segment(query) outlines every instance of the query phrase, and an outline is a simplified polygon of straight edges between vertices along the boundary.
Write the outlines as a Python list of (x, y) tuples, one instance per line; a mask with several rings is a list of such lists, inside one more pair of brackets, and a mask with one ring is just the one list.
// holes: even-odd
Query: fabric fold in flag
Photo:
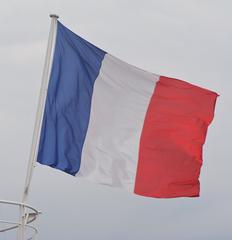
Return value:
[(58, 21), (54, 54), (41, 131), (37, 162), (61, 170), (76, 177), (86, 179), (96, 183), (122, 188), (143, 196), (168, 198), (173, 197), (192, 197), (199, 196), (199, 178), (202, 161), (202, 148), (206, 137), (207, 129), (213, 118), (217, 94), (209, 90), (198, 87), (183, 81), (158, 75), (142, 70), (127, 63), (98, 48), (72, 32)]

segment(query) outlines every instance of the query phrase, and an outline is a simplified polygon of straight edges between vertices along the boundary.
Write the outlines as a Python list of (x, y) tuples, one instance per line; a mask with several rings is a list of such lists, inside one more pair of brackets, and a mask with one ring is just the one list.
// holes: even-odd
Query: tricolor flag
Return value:
[(63, 171), (77, 177), (87, 179), (96, 183), (122, 188), (143, 196), (164, 198), (181, 197), (199, 197), (199, 177), (202, 164), (202, 148), (206, 137), (207, 129), (213, 118), (217, 93), (188, 83), (184, 81), (162, 76), (145, 71), (126, 63), (121, 60), (102, 50), (78, 36), (58, 22), (54, 54), (47, 95), (40, 138), (38, 157), (38, 162)]

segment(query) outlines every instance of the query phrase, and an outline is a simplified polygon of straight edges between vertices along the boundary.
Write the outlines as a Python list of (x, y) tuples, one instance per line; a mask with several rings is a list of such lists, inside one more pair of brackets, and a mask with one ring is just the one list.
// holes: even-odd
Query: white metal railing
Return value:
[(41, 212), (40, 212), (33, 207), (27, 204), (18, 202), (4, 200), (0, 200), (0, 204), (14, 206), (18, 207), (19, 210), (19, 212), (22, 207), (24, 210), (23, 220), (19, 219), (19, 221), (14, 221), (2, 219), (0, 219), (0, 224), (6, 224), (8, 225), (4, 227), (0, 227), (0, 237), (1, 235), (1, 234), (15, 229), (19, 229), (19, 227), (24, 227), (26, 229), (31, 229), (33, 232), (32, 236), (24, 238), (28, 240), (32, 240), (36, 239), (38, 232), (38, 230), (35, 224), (38, 217)]

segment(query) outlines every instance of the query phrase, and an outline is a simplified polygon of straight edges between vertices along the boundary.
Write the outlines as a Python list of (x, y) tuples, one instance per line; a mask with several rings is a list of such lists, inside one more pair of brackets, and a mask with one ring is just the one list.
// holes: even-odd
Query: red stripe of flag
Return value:
[(157, 83), (147, 111), (140, 141), (139, 158), (134, 192), (140, 195), (165, 198), (186, 196), (187, 197), (195, 197), (199, 196), (199, 176), (202, 163), (202, 147), (204, 143), (208, 127), (213, 118), (216, 99), (218, 95), (213, 92), (193, 85), (180, 80), (164, 77), (162, 75)]

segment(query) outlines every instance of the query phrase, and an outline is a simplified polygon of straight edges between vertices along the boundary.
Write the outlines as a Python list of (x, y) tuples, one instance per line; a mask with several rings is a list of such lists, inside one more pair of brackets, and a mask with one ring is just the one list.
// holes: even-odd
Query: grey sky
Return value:
[[(23, 188), (40, 85), (50, 21), (48, 14), (52, 12), (60, 14), (60, 21), (75, 32), (101, 48), (122, 59), (141, 68), (163, 75), (179, 78), (220, 93), (217, 104), (215, 118), (209, 129), (206, 143), (204, 147), (204, 164), (201, 174), (201, 197), (197, 199), (177, 199), (163, 200), (140, 197), (123, 191), (93, 184), (70, 176), (47, 167), (37, 166), (33, 176), (29, 202), (43, 212), (40, 221), (40, 239), (81, 239), (85, 240), (94, 239), (125, 239), (194, 240), (232, 239), (232, 191), (231, 182), (232, 155), (231, 151), (232, 93), (231, 67), (232, 59), (232, 17), (231, 13), (232, 2), (228, 0), (188, 0), (153, 0), (141, 1), (117, 0), (53, 1), (49, 0), (31, 1), (9, 0), (1, 3), (0, 12), (0, 152), (0, 199), (20, 200)], [(1, 206), (0, 217), (7, 214)]]

